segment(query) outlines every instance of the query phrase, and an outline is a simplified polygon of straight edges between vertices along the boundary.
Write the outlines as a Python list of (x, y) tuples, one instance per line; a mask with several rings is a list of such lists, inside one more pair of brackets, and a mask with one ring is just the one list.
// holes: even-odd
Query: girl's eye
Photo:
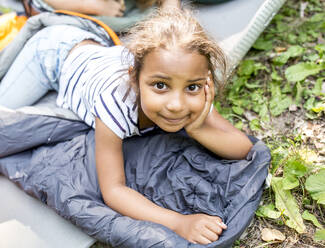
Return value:
[(154, 84), (154, 87), (157, 89), (162, 90), (166, 88), (167, 87), (165, 83), (161, 82), (158, 82)]
[(200, 87), (201, 89), (201, 86), (196, 84), (192, 84), (187, 87), (188, 91), (192, 92), (196, 92), (199, 91)]

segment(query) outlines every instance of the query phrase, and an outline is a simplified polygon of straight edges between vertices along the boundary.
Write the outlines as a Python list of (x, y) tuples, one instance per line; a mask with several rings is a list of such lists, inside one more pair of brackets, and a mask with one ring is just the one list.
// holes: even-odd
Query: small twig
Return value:
[(255, 248), (259, 248), (267, 246), (273, 244), (280, 243), (283, 241), (271, 241), (273, 242), (268, 242), (261, 245), (255, 247)]
[(321, 243), (317, 242), (314, 242), (317, 244), (323, 247), (325, 247), (325, 245)]
[(305, 10), (308, 4), (307, 2), (302, 2), (300, 5), (300, 18), (304, 18), (304, 16)]
[(325, 221), (322, 209), (320, 205), (318, 204), (317, 206), (321, 216), (323, 222), (325, 223)]

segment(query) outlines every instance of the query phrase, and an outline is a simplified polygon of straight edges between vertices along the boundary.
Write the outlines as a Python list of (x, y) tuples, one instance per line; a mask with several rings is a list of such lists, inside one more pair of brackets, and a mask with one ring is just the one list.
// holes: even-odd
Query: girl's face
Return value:
[(140, 124), (146, 122), (151, 121), (167, 132), (174, 132), (178, 131), (196, 119), (203, 110), (205, 103), (205, 95), (204, 86), (207, 82), (208, 72), (208, 60), (197, 52), (190, 53), (178, 48), (170, 50), (157, 49), (150, 53), (144, 58), (142, 70), (139, 75), (139, 84), (140, 104), (142, 112), (147, 120), (141, 120), (140, 114)]

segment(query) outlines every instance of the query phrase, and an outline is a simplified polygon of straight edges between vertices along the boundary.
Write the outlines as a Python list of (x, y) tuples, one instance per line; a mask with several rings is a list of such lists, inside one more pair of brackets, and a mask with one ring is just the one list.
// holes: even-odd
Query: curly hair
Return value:
[(211, 37), (210, 38), (199, 23), (194, 17), (193, 11), (187, 8), (183, 10), (176, 8), (168, 8), (166, 9), (159, 9), (153, 13), (145, 20), (139, 23), (129, 30), (126, 45), (129, 51), (134, 57), (134, 61), (133, 68), (130, 72), (130, 82), (138, 86), (139, 77), (145, 56), (156, 49), (161, 48), (166, 49), (181, 48), (189, 52), (197, 52), (207, 58), (209, 70), (211, 71), (214, 83), (217, 90), (217, 94), (221, 94), (225, 85), (226, 73), (226, 59), (222, 50)]

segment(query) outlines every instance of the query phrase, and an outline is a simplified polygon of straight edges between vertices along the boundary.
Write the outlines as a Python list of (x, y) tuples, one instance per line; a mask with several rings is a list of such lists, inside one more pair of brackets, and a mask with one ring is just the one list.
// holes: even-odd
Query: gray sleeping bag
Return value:
[(23, 190), (47, 204), (60, 215), (69, 220), (91, 236), (114, 247), (160, 247), (164, 248), (201, 247), (229, 247), (241, 234), (250, 222), (259, 203), (270, 160), (270, 152), (263, 142), (254, 140), (255, 144), (245, 160), (224, 160), (217, 157), (189, 138), (182, 132), (171, 134), (156, 131), (145, 136), (126, 139), (123, 144), (127, 185), (141, 193), (156, 204), (185, 214), (202, 213), (220, 216), (229, 227), (223, 232), (219, 240), (209, 245), (205, 246), (191, 244), (164, 226), (149, 222), (135, 220), (117, 213), (103, 203), (98, 185), (95, 166), (94, 143), (94, 131), (81, 122), (54, 117), (27, 114), (0, 109), (0, 172), (20, 186)]

